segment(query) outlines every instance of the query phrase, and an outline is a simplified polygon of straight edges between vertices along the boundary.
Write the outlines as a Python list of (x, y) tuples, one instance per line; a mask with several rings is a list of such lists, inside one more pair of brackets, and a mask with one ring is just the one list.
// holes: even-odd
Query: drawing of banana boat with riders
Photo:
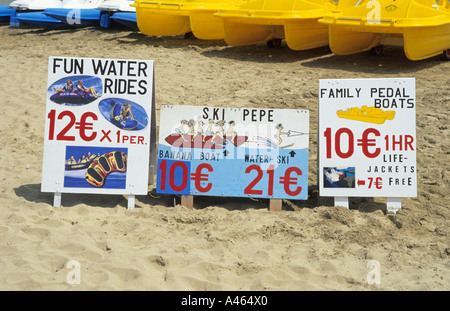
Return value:
[(192, 119), (188, 120), (185, 119), (180, 121), (174, 132), (166, 137), (165, 141), (172, 146), (177, 147), (193, 148), (212, 149), (223, 149), (228, 145), (232, 145), (238, 147), (246, 143), (253, 143), (266, 148), (288, 148), (293, 146), (294, 144), (283, 145), (283, 140), (282, 136), (290, 137), (309, 134), (291, 130), (285, 131), (283, 125), (280, 123), (276, 125), (274, 139), (257, 135), (249, 139), (249, 135), (239, 135), (235, 129), (236, 124), (234, 120), (228, 121), (222, 120), (216, 121), (210, 118), (207, 122), (199, 118), (196, 120)]

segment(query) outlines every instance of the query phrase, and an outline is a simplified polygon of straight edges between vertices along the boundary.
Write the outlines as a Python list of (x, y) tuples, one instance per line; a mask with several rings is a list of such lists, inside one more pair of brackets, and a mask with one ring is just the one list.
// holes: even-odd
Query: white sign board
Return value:
[(64, 193), (90, 193), (143, 195), (148, 193), (150, 138), (154, 108), (154, 78), (153, 61), (83, 58), (50, 57), (49, 62), (43, 165), (41, 190), (45, 192)]
[(251, 197), (275, 199), (285, 198), (306, 200), (308, 191), (309, 116), (309, 111), (300, 109), (224, 108), (196, 106), (171, 106), (167, 105), (162, 107), (160, 117), (157, 189), (158, 193), (239, 197)]
[(346, 197), (389, 197), (393, 198), (417, 196), (416, 153), (415, 81), (412, 77), (404, 79), (363, 79), (319, 80), (319, 182), (320, 196)]

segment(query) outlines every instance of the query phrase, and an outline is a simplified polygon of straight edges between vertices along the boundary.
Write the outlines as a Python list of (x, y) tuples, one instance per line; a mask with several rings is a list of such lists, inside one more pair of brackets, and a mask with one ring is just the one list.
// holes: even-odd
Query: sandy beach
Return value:
[[(105, 29), (93, 27), (74, 29), (13, 28), (0, 25), (0, 162), (0, 290), (263, 290), (298, 291), (319, 290), (450, 291), (449, 246), (449, 158), (450, 64), (437, 57), (415, 62), (407, 60), (401, 48), (388, 46), (380, 58), (364, 53), (348, 56), (334, 56), (326, 47), (305, 51), (291, 51), (284, 43), (279, 49), (269, 49), (264, 45), (233, 47), (221, 40), (207, 41), (177, 37), (150, 37), (125, 28)], [(155, 60), (156, 119), (163, 104), (226, 107), (298, 108), (310, 110), (309, 198), (305, 201), (284, 200), (282, 212), (268, 212), (268, 200), (241, 198), (195, 197), (193, 211), (180, 206), (180, 197), (157, 194), (152, 184), (148, 196), (137, 196), (135, 210), (127, 210), (127, 199), (122, 196), (63, 194), (61, 208), (53, 207), (53, 193), (41, 193), (41, 182), (48, 62), (49, 56), (83, 57)], [(403, 208), (395, 216), (386, 214), (386, 198), (350, 198), (350, 209), (334, 206), (333, 198), (318, 196), (317, 172), (318, 79), (383, 78), (416, 78), (418, 197), (402, 199)], [(66, 279), (69, 271), (66, 265), (71, 260), (79, 261), (81, 270), (81, 284), (69, 284)], [(381, 284), (367, 284), (368, 264), (372, 260), (380, 262)]]

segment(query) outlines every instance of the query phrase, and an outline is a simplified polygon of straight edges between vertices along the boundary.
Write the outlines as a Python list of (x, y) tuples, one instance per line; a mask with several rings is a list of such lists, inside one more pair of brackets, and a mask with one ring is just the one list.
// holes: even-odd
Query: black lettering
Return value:
[(320, 98), (324, 98), (323, 97), (326, 92), (326, 89), (320, 89)]
[(213, 119), (215, 120), (219, 120), (218, 110), (220, 109), (217, 108), (213, 108)]
[(147, 77), (147, 72), (146, 74), (147, 67), (147, 63), (145, 62), (141, 62), (137, 63), (139, 64), (139, 69), (138, 76), (140, 77), (142, 76)]
[(265, 110), (261, 110), (260, 113), (260, 119), (259, 117), (260, 121), (262, 121), (263, 117), (266, 115), (266, 111)]
[(56, 73), (56, 68), (59, 68), (60, 67), (59, 62), (63, 60), (60, 58), (54, 58), (53, 61), (53, 73)]
[(147, 87), (146, 89), (147, 81), (145, 80), (140, 80), (138, 83), (139, 88), (138, 93), (141, 95), (143, 95), (147, 93)]
[(135, 69), (134, 65), (137, 63), (134, 61), (130, 61), (128, 62), (127, 75), (129, 76), (133, 76), (133, 77), (137, 75), (134, 73)]
[(371, 97), (373, 97), (373, 95), (377, 93), (377, 88), (371, 88), (371, 92), (370, 90), (371, 94)]
[(203, 119), (208, 119), (208, 115), (209, 109), (208, 107), (204, 107), (203, 110)]
[(268, 122), (273, 122), (273, 110), (269, 110), (268, 113)]
[(123, 79), (116, 79), (116, 93), (119, 94), (126, 94), (127, 92), (127, 80)]
[(58, 63), (62, 61), (63, 63), (62, 68), (63, 66), (63, 71), (67, 74), (83, 74), (83, 67), (84, 61), (81, 59), (69, 59), (55, 58), (53, 62), (53, 73), (56, 73), (56, 68), (60, 68), (62, 66)]
[(109, 75), (117, 75), (117, 72), (115, 67), (115, 63), (113, 62), (111, 62), (109, 66), (109, 69), (107, 73)]
[(244, 109), (243, 112), (243, 121), (245, 121), (246, 117), (247, 116), (248, 116), (250, 112), (249, 111), (248, 109)]
[[(392, 99), (392, 105), (391, 103), (390, 107), (389, 106), (389, 104), (387, 108), (392, 108), (397, 108), (397, 104), (395, 99)], [(389, 103), (389, 100), (388, 101)]]
[(77, 74), (83, 74), (83, 67), (84, 61), (82, 60), (75, 59), (75, 64), (74, 73)]
[(129, 79), (127, 84), (128, 84), (127, 90), (127, 94), (135, 95), (136, 93), (136, 91), (134, 91), (135, 85), (137, 82), (137, 80), (131, 79)]
[(123, 64), (127, 62), (122, 60), (120, 60), (116, 62), (120, 63), (118, 64), (120, 65), (119, 70), (119, 74), (122, 75), (123, 75)]
[(112, 89), (113, 84), (113, 80), (108, 78), (105, 78), (104, 85), (104, 91), (105, 95), (107, 93), (114, 93)]
[(96, 60), (92, 59), (92, 65), (95, 75), (98, 75), (99, 73), (102, 75), (104, 75), (106, 71), (108, 61), (107, 61), (103, 64), (102, 60), (97, 60), (97, 62), (96, 64)]

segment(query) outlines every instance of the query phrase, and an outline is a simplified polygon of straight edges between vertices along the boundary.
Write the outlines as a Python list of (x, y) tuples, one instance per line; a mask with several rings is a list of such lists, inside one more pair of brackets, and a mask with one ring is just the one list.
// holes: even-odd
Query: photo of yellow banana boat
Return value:
[(393, 120), (395, 116), (395, 111), (384, 111), (380, 108), (372, 107), (368, 107), (365, 105), (360, 108), (356, 107), (349, 108), (346, 110), (340, 110), (336, 112), (339, 118), (347, 119), (377, 124), (383, 124), (387, 120)]
[(290, 49), (297, 50), (305, 50), (328, 45), (328, 26), (317, 22), (322, 18), (328, 10), (336, 9), (337, 0), (253, 0), (241, 5), (236, 8), (224, 8), (214, 15), (223, 19), (225, 37), (225, 41), (229, 44), (235, 46), (251, 45), (262, 43), (267, 43), (270, 47), (275, 46), (280, 44), (282, 39), (286, 39), (286, 43)]
[(450, 0), (404, 0), (400, 1), (392, 0), (339, 0), (337, 10), (326, 15), (319, 22), (329, 25), (330, 49), (335, 55), (346, 55), (371, 50), (377, 54), (381, 54), (383, 45), (403, 46), (406, 57), (411, 60), (421, 60), (441, 54), (448, 60), (450, 56)]
[(219, 9), (230, 7), (246, 2), (246, 0), (196, 0), (178, 1), (170, 0), (166, 1), (136, 0), (133, 5), (136, 9), (136, 13), (138, 28), (144, 34), (152, 36), (165, 36), (184, 35), (192, 33), (197, 39), (211, 40), (224, 38), (223, 25), (221, 19), (213, 16)]

